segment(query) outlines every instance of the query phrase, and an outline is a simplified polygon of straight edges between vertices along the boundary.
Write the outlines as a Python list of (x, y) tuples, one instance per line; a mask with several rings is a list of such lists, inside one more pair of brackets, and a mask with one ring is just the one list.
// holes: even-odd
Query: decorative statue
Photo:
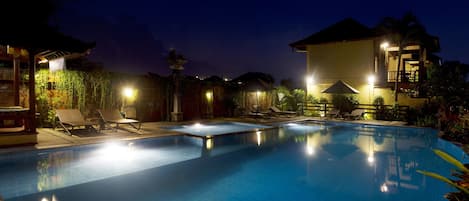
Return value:
[(176, 122), (181, 121), (183, 120), (183, 116), (181, 100), (181, 91), (180, 87), (181, 77), (180, 72), (184, 69), (183, 65), (188, 62), (187, 61), (181, 54), (177, 54), (175, 49), (170, 49), (167, 59), (169, 66), (173, 71), (172, 75), (173, 81), (173, 110), (171, 113), (171, 121), (175, 121)]
[(177, 54), (175, 49), (170, 49), (167, 59), (168, 64), (169, 62), (170, 69), (176, 70), (180, 70), (179, 71), (184, 69), (183, 65), (186, 63), (187, 63), (187, 61), (182, 54)]

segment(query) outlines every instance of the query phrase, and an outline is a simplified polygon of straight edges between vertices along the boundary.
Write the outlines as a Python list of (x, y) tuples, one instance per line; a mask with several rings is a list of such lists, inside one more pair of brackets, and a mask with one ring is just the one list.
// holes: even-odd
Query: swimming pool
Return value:
[(234, 122), (217, 122), (215, 123), (207, 123), (203, 124), (199, 123), (195, 123), (190, 125), (184, 125), (174, 126), (162, 127), (165, 129), (172, 130), (189, 134), (197, 136), (206, 137), (214, 136), (219, 135), (237, 133), (242, 132), (262, 130), (263, 129), (271, 128), (273, 127), (263, 125), (246, 123)]
[(437, 138), (436, 132), (430, 129), (419, 129), (396, 127), (386, 127), (352, 124), (310, 122), (310, 123), (284, 125), (280, 128), (235, 135), (225, 135), (206, 138), (179, 136), (128, 142), (118, 144), (96, 145), (20, 153), (11, 155), (0, 155), (0, 194), (7, 200), (73, 200), (214, 200), (349, 200), (353, 201), (380, 200), (420, 200), (441, 201), (445, 200), (442, 196), (452, 189), (443, 183), (416, 173), (418, 169), (434, 171), (448, 176), (451, 166), (432, 153), (431, 148), (439, 148), (460, 159), (465, 157), (464, 153), (452, 144)]

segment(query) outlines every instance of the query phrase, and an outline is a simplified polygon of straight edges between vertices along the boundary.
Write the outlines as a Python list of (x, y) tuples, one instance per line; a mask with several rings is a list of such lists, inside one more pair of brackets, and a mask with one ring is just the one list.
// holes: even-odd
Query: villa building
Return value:
[(426, 68), (434, 63), (439, 62), (439, 58), (431, 53), (439, 51), (439, 43), (438, 38), (425, 34), (424, 39), (425, 43), (410, 43), (402, 49), (401, 54), (400, 73), (397, 77), (397, 64), (399, 48), (390, 38), (388, 34), (381, 33), (375, 28), (370, 28), (352, 19), (348, 18), (309, 36), (290, 45), (296, 52), (306, 53), (306, 66), (309, 79), (307, 79), (307, 93), (317, 98), (326, 98), (330, 101), (330, 95), (322, 92), (340, 80), (358, 90), (357, 98), (360, 104), (371, 104), (376, 97), (380, 96), (384, 98), (385, 104), (393, 104), (395, 100), (394, 91), (396, 80), (398, 84), (398, 104), (413, 106), (420, 104), (424, 101), (425, 91), (419, 87), (427, 79)]

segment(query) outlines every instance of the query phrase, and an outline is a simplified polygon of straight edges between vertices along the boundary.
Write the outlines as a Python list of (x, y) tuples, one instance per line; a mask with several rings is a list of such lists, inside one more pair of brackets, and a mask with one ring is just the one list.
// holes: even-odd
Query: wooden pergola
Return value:
[[(74, 38), (65, 35), (50, 27), (38, 27), (27, 30), (29, 31), (11, 29), (0, 32), (0, 45), (6, 46), (10, 54), (12, 54), (13, 66), (13, 77), (14, 105), (11, 107), (0, 108), (0, 119), (11, 118), (24, 119), (25, 132), (35, 134), (36, 132), (36, 126), (35, 121), (36, 113), (35, 74), (36, 66), (39, 60), (44, 61), (64, 57), (70, 57), (81, 56), (89, 53), (91, 49), (95, 46), (95, 43), (86, 43)], [(29, 80), (28, 84), (29, 94), (29, 108), (18, 108), (19, 102), (20, 69), (19, 62), (20, 57), (26, 57), (28, 61), (28, 74)]]

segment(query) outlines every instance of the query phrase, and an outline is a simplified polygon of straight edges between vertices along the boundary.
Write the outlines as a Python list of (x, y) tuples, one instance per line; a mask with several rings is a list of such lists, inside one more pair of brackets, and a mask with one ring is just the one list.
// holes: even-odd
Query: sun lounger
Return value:
[(88, 129), (93, 129), (91, 130), (96, 131), (93, 126), (94, 125), (99, 125), (99, 123), (86, 120), (85, 119), (82, 114), (78, 109), (56, 109), (56, 117), (58, 118), (59, 122), (59, 123), (68, 134), (71, 135), (74, 128), (80, 127), (83, 126)]
[(327, 117), (334, 118), (338, 118), (342, 115), (340, 115), (340, 111), (337, 109), (333, 109), (329, 111), (327, 111)]
[[(105, 123), (112, 124), (116, 124), (115, 128), (117, 129), (119, 126), (119, 124), (127, 124), (133, 127), (138, 130), (140, 130), (141, 126), (141, 122), (137, 120), (134, 119), (124, 118), (118, 110), (114, 109), (115, 110), (98, 110), (98, 112), (104, 122)], [(136, 123), (137, 125), (137, 126), (135, 125)]]
[(293, 111), (283, 111), (278, 108), (275, 106), (271, 106), (269, 109), (274, 113), (272, 114), (285, 115), (296, 115), (297, 113)]
[(348, 114), (345, 114), (344, 117), (347, 118), (355, 120), (363, 119), (365, 112), (365, 110), (363, 109), (354, 109), (353, 111)]

